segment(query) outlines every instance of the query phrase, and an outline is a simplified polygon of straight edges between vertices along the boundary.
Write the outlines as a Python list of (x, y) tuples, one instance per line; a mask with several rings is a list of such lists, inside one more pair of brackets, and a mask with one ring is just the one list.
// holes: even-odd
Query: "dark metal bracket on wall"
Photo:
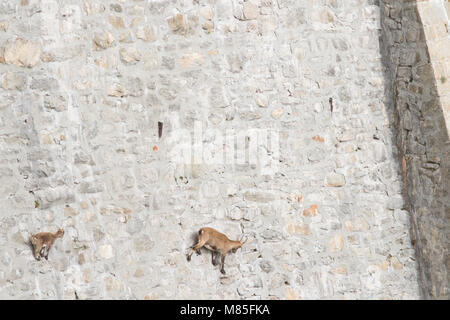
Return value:
[(163, 129), (163, 123), (158, 121), (158, 137), (161, 138)]

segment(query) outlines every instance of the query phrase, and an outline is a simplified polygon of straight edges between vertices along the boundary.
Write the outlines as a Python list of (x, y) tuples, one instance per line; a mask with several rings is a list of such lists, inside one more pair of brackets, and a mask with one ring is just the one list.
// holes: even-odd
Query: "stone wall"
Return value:
[(434, 1), (384, 1), (382, 15), (384, 54), (391, 84), (387, 86), (387, 105), (391, 111), (393, 126), (397, 128), (396, 141), (400, 151), (399, 160), (402, 164), (405, 193), (411, 217), (413, 242), (415, 246), (420, 269), (419, 280), (423, 296), (427, 298), (449, 299), (448, 271), (449, 261), (448, 250), (449, 246), (448, 235), (450, 199), (449, 193), (450, 181), (450, 146), (448, 130), (450, 123), (450, 83), (447, 79), (450, 74), (450, 37), (448, 31), (448, 19), (444, 6), (444, 1)]
[[(319, 1), (271, 0), (139, 1), (0, 1), (0, 70), (1, 74), (0, 133), (0, 299), (186, 299), (260, 299), (420, 299), (419, 276), (407, 202), (403, 196), (402, 169), (396, 142), (399, 137), (394, 129), (392, 85), (380, 47), (382, 16), (378, 0)], [(242, 249), (226, 258), (224, 277), (205, 252), (188, 263), (185, 256), (197, 230), (204, 225), (215, 227), (235, 239), (244, 230), (249, 240)], [(210, 164), (200, 157), (202, 149), (218, 151), (224, 146), (232, 149), (239, 141), (217, 139), (229, 129), (244, 138), (248, 161)], [(35, 261), (28, 240), (30, 233), (64, 227), (65, 237), (57, 240), (48, 261)], [(170, 137), (180, 131), (199, 137), (196, 163), (181, 163), (172, 156), (179, 143)], [(425, 178), (444, 169), (432, 152), (429, 162), (417, 164)], [(256, 139), (248, 129), (269, 130), (280, 149)], [(268, 170), (260, 163), (250, 164), (252, 149), (267, 156), (276, 170)], [(416, 149), (434, 136), (417, 136)], [(412, 70), (398, 68), (401, 77), (412, 76)], [(158, 121), (164, 124), (162, 137), (158, 138)], [(423, 180), (429, 191), (434, 180)], [(426, 50), (421, 50), (418, 59), (426, 59)], [(418, 128), (411, 113), (409, 125)], [(389, 46), (392, 53), (402, 46)], [(397, 25), (402, 16), (391, 19)], [(422, 129), (433, 128), (427, 121)], [(385, 16), (384, 25), (392, 22)]]

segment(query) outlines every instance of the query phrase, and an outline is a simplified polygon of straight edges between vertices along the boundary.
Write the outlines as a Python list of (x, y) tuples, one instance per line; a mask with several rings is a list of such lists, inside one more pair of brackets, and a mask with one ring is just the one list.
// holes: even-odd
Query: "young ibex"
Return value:
[(35, 259), (39, 260), (43, 255), (47, 261), (49, 252), (49, 251), (54, 242), (57, 238), (61, 238), (64, 234), (64, 229), (58, 229), (57, 233), (42, 232), (32, 235), (31, 240), (32, 245), (33, 243)]
[(192, 246), (189, 251), (187, 255), (187, 259), (189, 262), (194, 251), (198, 254), (201, 254), (200, 250), (203, 246), (212, 252), (212, 264), (216, 266), (216, 254), (221, 254), (221, 273), (225, 274), (224, 266), (224, 262), (226, 254), (231, 251), (234, 253), (238, 249), (242, 247), (242, 246), (247, 240), (243, 241), (244, 233), (240, 239), (235, 241), (231, 240), (225, 235), (212, 228), (205, 227), (198, 230), (198, 239), (197, 243)]

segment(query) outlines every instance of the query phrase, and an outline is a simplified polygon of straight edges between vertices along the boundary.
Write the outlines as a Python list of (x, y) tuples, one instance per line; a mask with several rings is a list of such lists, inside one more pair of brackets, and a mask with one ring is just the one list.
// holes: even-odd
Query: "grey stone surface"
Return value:
[[(382, 52), (386, 62), (389, 84), (386, 88), (387, 96), (386, 105), (392, 127), (396, 128), (394, 137), (399, 150), (399, 157), (402, 168), (404, 200), (400, 197), (392, 197), (388, 206), (394, 210), (407, 208), (410, 213), (412, 240), (414, 244), (419, 268), (419, 281), (423, 298), (448, 300), (450, 287), (448, 274), (449, 254), (449, 219), (450, 197), (448, 192), (450, 181), (450, 152), (449, 129), (446, 119), (450, 114), (448, 100), (446, 100), (449, 90), (443, 86), (438, 75), (442, 70), (433, 68), (439, 61), (432, 61), (437, 58), (434, 52), (437, 42), (441, 41), (438, 47), (448, 72), (448, 59), (444, 60), (450, 49), (450, 37), (448, 32), (442, 31), (442, 37), (439, 31), (442, 26), (440, 16), (445, 13), (443, 2), (437, 1), (431, 3), (411, 1), (382, 1), (382, 29), (383, 41)], [(397, 37), (394, 31), (401, 31)]]
[[(421, 204), (430, 202), (442, 168), (442, 150), (428, 147), (440, 136), (421, 132), (433, 127), (435, 118), (422, 118), (414, 108), (401, 124), (393, 124), (394, 100), (389, 65), (383, 58), (384, 48), (401, 49), (400, 39), (412, 43), (420, 34), (398, 25), (409, 18), (393, 1), (258, 1), (101, 1), (73, 0), (65, 3), (31, 0), (15, 5), (1, 4), (0, 31), (1, 62), (0, 143), (0, 299), (279, 299), (417, 299), (421, 297), (416, 252), (410, 235), (411, 221), (408, 217), (412, 212), (425, 221), (436, 212)], [(233, 147), (234, 141), (219, 142), (214, 138), (227, 130), (270, 129), (278, 134), (280, 146), (276, 172), (261, 174), (260, 163), (179, 163), (171, 156), (180, 144), (169, 137), (180, 128), (193, 135), (198, 122), (203, 130), (202, 143), (216, 152), (222, 145)], [(210, 262), (210, 254), (194, 255), (189, 263), (184, 256), (201, 226), (212, 226), (236, 239), (243, 228), (249, 239), (241, 250), (226, 257), (224, 277)], [(59, 226), (65, 229), (64, 237), (56, 241), (47, 261), (35, 261), (27, 238), (36, 231), (55, 231)], [(402, 162), (398, 159), (404, 147), (416, 150), (407, 167), (420, 177), (411, 180), (408, 191), (422, 196), (403, 197)], [(407, 80), (428, 78), (430, 70), (407, 66), (398, 73), (398, 89), (408, 90)], [(445, 221), (437, 219), (432, 231), (433, 249), (446, 249), (437, 228), (446, 229)], [(398, 129), (420, 132), (397, 150)], [(426, 59), (425, 49), (415, 54), (400, 55), (409, 61)], [(263, 144), (257, 148), (272, 157), (277, 151)], [(435, 105), (427, 99), (420, 108), (435, 109)], [(163, 136), (158, 138), (158, 120), (164, 123)], [(420, 202), (411, 212), (404, 201)], [(250, 153), (251, 140), (244, 143)]]

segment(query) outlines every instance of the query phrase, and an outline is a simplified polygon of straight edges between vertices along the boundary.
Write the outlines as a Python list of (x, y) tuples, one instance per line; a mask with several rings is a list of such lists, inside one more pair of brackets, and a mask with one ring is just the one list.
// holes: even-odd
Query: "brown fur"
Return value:
[(48, 255), (51, 248), (54, 242), (58, 238), (62, 238), (64, 234), (64, 229), (59, 229), (56, 233), (42, 232), (32, 235), (31, 240), (32, 245), (33, 243), (34, 251), (34, 255), (37, 260), (40, 260), (43, 255), (47, 261), (48, 259)]
[(212, 264), (216, 266), (215, 257), (216, 253), (221, 255), (221, 273), (225, 275), (224, 266), (224, 262), (225, 256), (231, 251), (235, 253), (237, 249), (241, 248), (246, 241), (242, 242), (243, 235), (240, 240), (232, 241), (227, 236), (212, 228), (204, 227), (199, 230), (198, 235), (198, 239), (197, 243), (192, 246), (187, 256), (187, 259), (189, 262), (194, 251), (201, 255), (200, 250), (203, 246), (212, 252)]

